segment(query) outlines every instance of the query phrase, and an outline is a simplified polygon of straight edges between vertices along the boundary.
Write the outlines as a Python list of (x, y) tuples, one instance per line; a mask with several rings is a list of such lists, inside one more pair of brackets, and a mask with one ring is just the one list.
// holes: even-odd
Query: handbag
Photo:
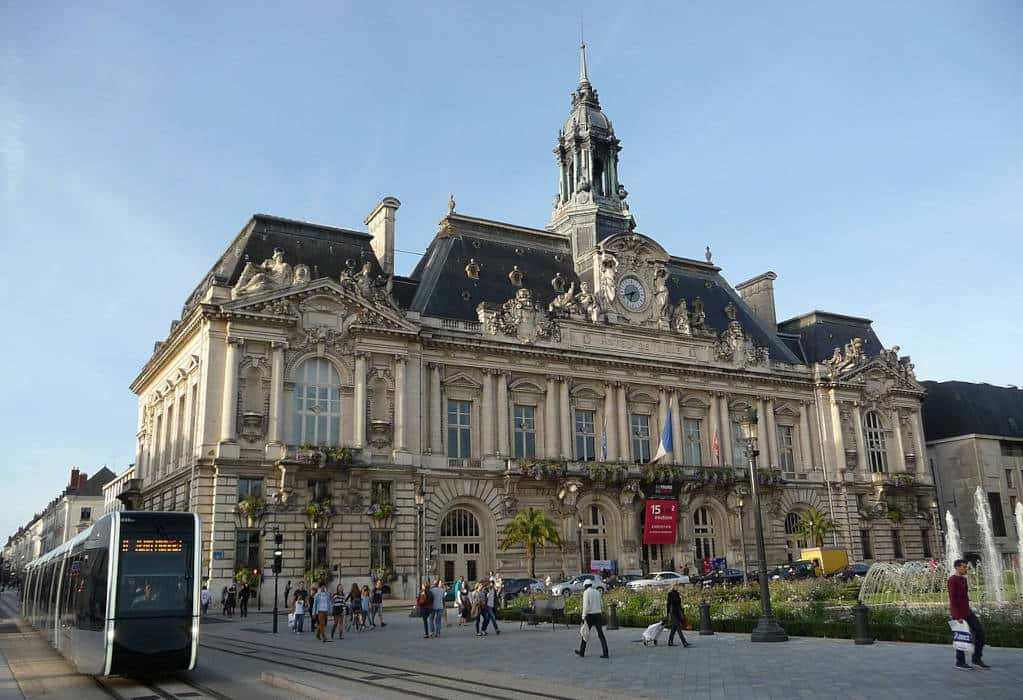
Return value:
[(973, 637), (968, 624), (964, 621), (950, 620), (949, 624), (952, 631), (953, 641), (953, 648), (957, 651), (966, 652), (972, 654), (974, 650)]
[(580, 626), (579, 633), (581, 638), (584, 642), (588, 641), (590, 628), (584, 619)]
[(295, 625), (295, 613), (289, 613), (287, 619), (288, 629), (294, 629)]

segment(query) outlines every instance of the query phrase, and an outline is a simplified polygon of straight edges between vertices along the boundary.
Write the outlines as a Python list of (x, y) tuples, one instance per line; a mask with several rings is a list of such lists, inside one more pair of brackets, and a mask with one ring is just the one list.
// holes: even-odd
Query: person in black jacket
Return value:
[(690, 647), (690, 645), (685, 638), (683, 631), (684, 615), (679, 588), (679, 584), (675, 583), (667, 597), (667, 614), (669, 622), (670, 631), (668, 643), (669, 646), (675, 646), (674, 641), (675, 636), (677, 633), (684, 647)]

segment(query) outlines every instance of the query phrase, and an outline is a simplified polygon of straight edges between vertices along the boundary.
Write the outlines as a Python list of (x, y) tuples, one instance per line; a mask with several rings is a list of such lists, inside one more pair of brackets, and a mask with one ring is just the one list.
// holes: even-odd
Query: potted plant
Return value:
[(898, 508), (890, 506), (888, 510), (888, 517), (892, 524), (897, 525), (901, 524), (904, 520), (904, 516), (902, 512)]
[(264, 498), (257, 496), (250, 496), (243, 499), (238, 503), (237, 508), (239, 513), (245, 516), (248, 527), (252, 527), (255, 520), (265, 512), (266, 508), (266, 502)]
[(368, 510), (369, 515), (379, 522), (393, 515), (396, 509), (393, 504), (383, 502), (381, 503), (375, 503), (370, 506)]

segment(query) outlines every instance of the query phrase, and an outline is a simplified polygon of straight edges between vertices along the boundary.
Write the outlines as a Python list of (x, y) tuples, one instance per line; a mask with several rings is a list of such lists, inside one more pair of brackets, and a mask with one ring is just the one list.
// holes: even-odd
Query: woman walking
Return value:
[(485, 613), (486, 601), (483, 582), (479, 581), (476, 585), (470, 597), (471, 603), (471, 614), (475, 621), (476, 636), (481, 637), (485, 635), (481, 630), (481, 623), (485, 624)]
[[(372, 624), (369, 613), (370, 609), (371, 593), (368, 585), (364, 585), (362, 589), (361, 602), (362, 623), (364, 627), (368, 624)], [(371, 625), (375, 627), (375, 624)]]
[(471, 615), (472, 604), (470, 594), (465, 585), (460, 588), (458, 601), (460, 618), (459, 623), (460, 626), (469, 623)]
[(670, 631), (668, 642), (668, 646), (675, 646), (674, 641), (675, 636), (677, 633), (684, 648), (691, 646), (687, 641), (682, 630), (684, 625), (684, 615), (678, 583), (673, 585), (667, 597), (667, 613)]
[(357, 583), (353, 583), (348, 595), (347, 600), (349, 606), (350, 624), (354, 624), (358, 631), (361, 627), (361, 616), (362, 612), (361, 595), (361, 591)]
[(295, 633), (300, 635), (303, 631), (303, 624), (305, 608), (305, 598), (296, 592), (294, 604), (295, 626)]
[(329, 593), (325, 582), (321, 582), (319, 589), (314, 598), (313, 609), (317, 619), (317, 629), (316, 636), (323, 642), (327, 642), (327, 617), (332, 607), (332, 599)]
[(424, 638), (430, 639), (429, 621), (432, 611), (432, 604), (429, 584), (424, 582), (421, 587), (416, 603), (421, 616), (424, 628)]
[(333, 639), (335, 632), (340, 627), (339, 639), (343, 639), (344, 625), (343, 615), (344, 611), (344, 600), (345, 598), (342, 584), (339, 582), (333, 595), (331, 600), (332, 608), (333, 625), (331, 631), (331, 639)]

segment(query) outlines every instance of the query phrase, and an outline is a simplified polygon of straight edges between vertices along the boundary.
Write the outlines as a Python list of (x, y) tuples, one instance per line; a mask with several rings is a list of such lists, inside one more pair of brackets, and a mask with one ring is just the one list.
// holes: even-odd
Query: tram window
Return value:
[(192, 557), (190, 544), (182, 540), (179, 552), (142, 552), (136, 551), (120, 553), (117, 595), (117, 616), (146, 616), (165, 614), (189, 614), (192, 607)]
[(68, 558), (65, 564), (64, 579), (63, 586), (61, 592), (63, 597), (60, 608), (60, 613), (65, 616), (74, 613), (73, 601), (81, 580), (81, 560), (80, 555), (75, 555)]

